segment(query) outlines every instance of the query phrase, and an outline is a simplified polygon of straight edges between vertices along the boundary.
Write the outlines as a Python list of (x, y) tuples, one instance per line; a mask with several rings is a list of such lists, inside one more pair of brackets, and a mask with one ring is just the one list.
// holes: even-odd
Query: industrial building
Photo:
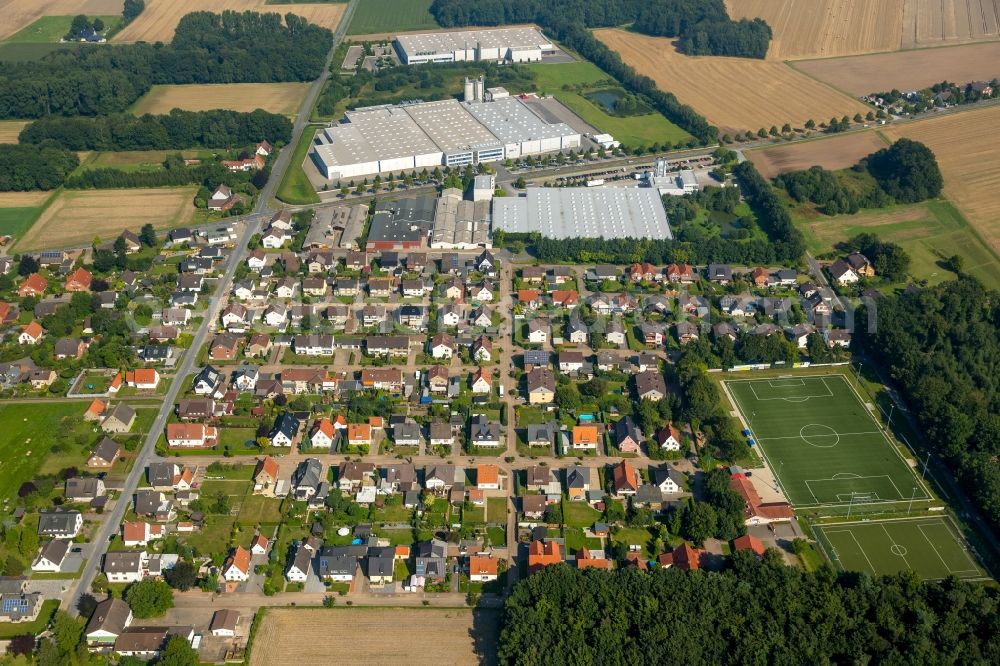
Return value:
[[(462, 192), (454, 187), (443, 190), (437, 205), (433, 229), (430, 236), (430, 247), (434, 249), (458, 249), (465, 250), (491, 246), (490, 231), (490, 200), (487, 198), (471, 201), (463, 199)], [(477, 175), (477, 180), (483, 177)]]
[(670, 163), (664, 158), (658, 158), (653, 171), (647, 172), (644, 176), (647, 185), (658, 190), (660, 195), (678, 196), (695, 192), (700, 189), (694, 171), (690, 169), (682, 169), (677, 172), (670, 172)]
[(515, 63), (540, 61), (544, 55), (554, 53), (557, 49), (538, 29), (531, 27), (490, 29), (399, 35), (394, 43), (401, 61), (407, 65), (450, 62), (486, 60)]
[(437, 200), (431, 197), (419, 197), (390, 201), (382, 201), (377, 204), (374, 212), (366, 241), (366, 251), (386, 250), (414, 249), (424, 245), (434, 225)]
[(516, 197), (502, 197), (493, 199), (492, 214), (493, 229), (514, 233), (538, 232), (545, 237), (559, 239), (580, 237), (668, 239), (672, 237), (663, 205), (657, 190), (650, 188), (579, 187), (575, 188), (528, 188), (525, 195)]
[(581, 134), (565, 123), (548, 123), (519, 98), (506, 96), (504, 89), (486, 89), (482, 78), (465, 84), (465, 101), (447, 100), (361, 108), (346, 113), (343, 121), (320, 131), (315, 138), (311, 156), (321, 174), (330, 180), (350, 179), (371, 174), (447, 166), (458, 167), (580, 147)]

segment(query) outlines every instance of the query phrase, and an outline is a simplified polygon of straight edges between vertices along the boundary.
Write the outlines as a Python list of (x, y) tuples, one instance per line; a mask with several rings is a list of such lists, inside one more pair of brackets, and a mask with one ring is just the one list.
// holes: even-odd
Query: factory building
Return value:
[[(463, 199), (462, 192), (454, 187), (443, 190), (437, 205), (433, 229), (430, 236), (430, 247), (434, 249), (455, 249), (466, 250), (492, 246), (490, 238), (490, 202), (487, 198), (471, 201)], [(477, 176), (477, 181), (484, 176)]]
[(538, 29), (531, 27), (491, 29), (399, 35), (394, 42), (400, 60), (407, 65), (435, 63), (485, 60), (510, 63), (539, 62), (544, 55), (555, 53), (556, 48)]
[(318, 132), (310, 155), (320, 172), (329, 180), (351, 179), (370, 174), (447, 166), (458, 167), (580, 147), (581, 134), (564, 123), (549, 123), (533, 111), (522, 99), (508, 96), (502, 88), (485, 89), (485, 82), (481, 79), (465, 81), (465, 101), (447, 100), (361, 108), (346, 113), (343, 121)]
[(537, 232), (548, 238), (559, 239), (580, 237), (597, 238), (637, 238), (668, 239), (672, 237), (663, 205), (658, 192), (651, 188), (578, 187), (574, 188), (528, 188), (524, 196), (494, 198), (492, 209), (493, 230), (521, 233)]
[(366, 243), (366, 251), (415, 249), (424, 245), (434, 224), (437, 200), (431, 197), (412, 198), (379, 202), (374, 211)]

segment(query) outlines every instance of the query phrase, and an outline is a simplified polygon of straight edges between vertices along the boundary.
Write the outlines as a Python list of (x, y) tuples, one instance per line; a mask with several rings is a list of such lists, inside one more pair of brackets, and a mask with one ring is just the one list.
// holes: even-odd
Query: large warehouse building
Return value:
[(368, 107), (346, 112), (344, 121), (319, 131), (310, 154), (321, 174), (330, 180), (350, 179), (375, 173), (449, 166), (460, 166), (580, 147), (581, 134), (564, 123), (547, 123), (518, 98), (507, 97), (489, 101), (480, 99), (464, 102), (449, 100), (391, 106)]
[(663, 205), (658, 192), (650, 188), (577, 187), (573, 188), (528, 188), (524, 196), (494, 198), (492, 210), (493, 229), (514, 233), (538, 232), (545, 237), (559, 239), (580, 237), (668, 239), (672, 237)]
[(555, 47), (538, 29), (530, 27), (491, 29), (401, 35), (396, 38), (395, 45), (401, 61), (408, 65), (430, 63), (488, 60), (500, 62), (536, 62), (541, 60), (543, 55), (554, 53)]

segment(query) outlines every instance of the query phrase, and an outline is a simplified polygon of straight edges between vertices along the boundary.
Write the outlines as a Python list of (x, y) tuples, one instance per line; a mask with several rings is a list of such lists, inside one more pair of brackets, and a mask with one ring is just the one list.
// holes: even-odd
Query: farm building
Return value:
[(500, 62), (536, 62), (541, 60), (543, 55), (555, 52), (555, 47), (538, 29), (530, 27), (476, 30), (399, 35), (394, 42), (397, 51), (402, 62), (407, 65), (431, 63), (489, 60)]
[(510, 233), (524, 233), (537, 232), (546, 237), (557, 239), (580, 237), (605, 238), (644, 238), (667, 239), (672, 238), (665, 211), (658, 192), (650, 188), (569, 187), (565, 188), (528, 188), (524, 196), (495, 198), (492, 207), (493, 230), (501, 229)]

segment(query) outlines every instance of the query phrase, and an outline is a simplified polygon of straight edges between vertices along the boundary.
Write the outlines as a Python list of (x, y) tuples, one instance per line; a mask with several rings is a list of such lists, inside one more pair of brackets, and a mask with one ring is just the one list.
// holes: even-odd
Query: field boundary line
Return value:
[[(855, 436), (875, 434), (882, 434), (878, 431), (872, 431), (848, 433), (835, 432), (828, 435), (811, 435), (815, 437), (828, 437), (834, 434), (841, 437), (850, 436)], [(758, 441), (766, 441), (788, 439), (802, 439), (802, 435), (794, 435), (790, 436), (768, 437), (759, 439)], [(802, 427), (807, 427), (811, 425), (823, 425), (821, 424), (805, 424), (807, 425)]]
[[(953, 570), (943, 558), (933, 542), (926, 534), (923, 529), (924, 525), (917, 524), (916, 526), (921, 535), (933, 551), (940, 561), (949, 575), (956, 575), (968, 572), (969, 570)], [(976, 571), (974, 569), (970, 571)]]
[(891, 545), (889, 552), (902, 558), (908, 569), (915, 571), (908, 561), (905, 555), (893, 552), (893, 548), (899, 547), (905, 549), (905, 546), (898, 544), (889, 532), (884, 523), (880, 525), (880, 526), (887, 537), (890, 541)]
[(861, 552), (865, 559), (871, 569), (872, 576), (878, 576), (878, 571), (871, 561), (865, 549), (857, 539), (853, 529), (849, 530), (840, 530), (849, 534)]
[(762, 460), (771, 474), (786, 500), (794, 507), (795, 507), (783, 483), (766, 453), (763, 446), (760, 446), (756, 434), (753, 429), (746, 421), (743, 407), (727, 385), (728, 380), (723, 379), (720, 382), (724, 392), (737, 414), (740, 421), (753, 440), (758, 443), (756, 448), (759, 453)]
[[(885, 442), (894, 452), (916, 481), (921, 490), (924, 495), (921, 499), (933, 499), (933, 497), (921, 476), (909, 464), (896, 445), (886, 433), (885, 426), (878, 421), (871, 413), (862, 397), (851, 381), (845, 375), (839, 375), (844, 383), (848, 386), (855, 397), (863, 408), (868, 417), (876, 426), (879, 430)], [(919, 459), (914, 452), (914, 457), (919, 463)], [(872, 403), (878, 408), (877, 404), (873, 399)]]

